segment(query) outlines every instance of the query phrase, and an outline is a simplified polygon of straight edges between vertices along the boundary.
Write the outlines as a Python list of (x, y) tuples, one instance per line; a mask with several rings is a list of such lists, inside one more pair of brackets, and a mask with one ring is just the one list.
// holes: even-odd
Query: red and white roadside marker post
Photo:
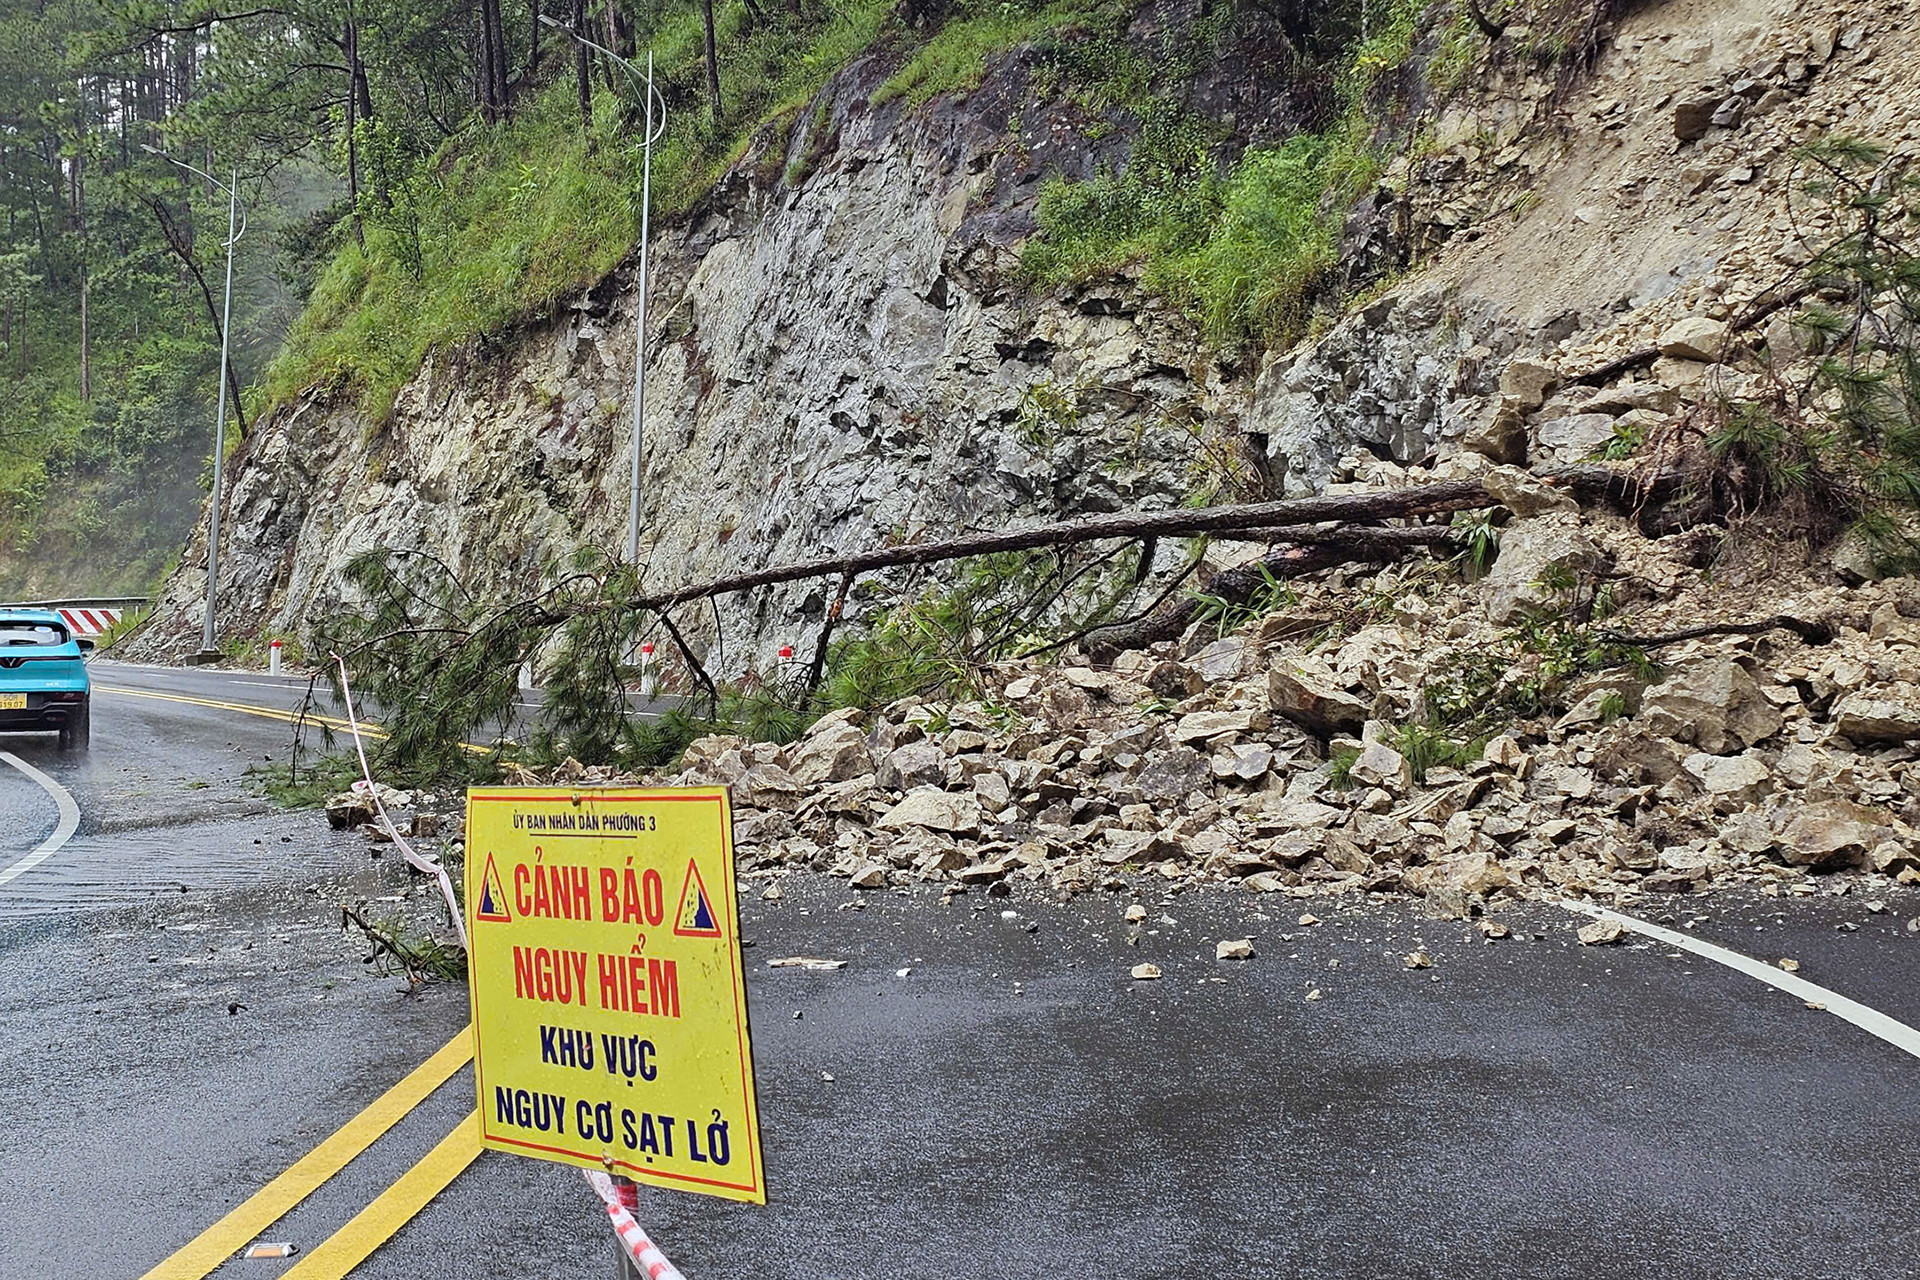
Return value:
[(283, 642), (277, 638), (269, 643), (269, 675), (278, 676), (282, 674)]
[(659, 684), (658, 673), (655, 664), (655, 647), (652, 642), (645, 642), (640, 647), (641, 689), (642, 696), (649, 701), (657, 697)]

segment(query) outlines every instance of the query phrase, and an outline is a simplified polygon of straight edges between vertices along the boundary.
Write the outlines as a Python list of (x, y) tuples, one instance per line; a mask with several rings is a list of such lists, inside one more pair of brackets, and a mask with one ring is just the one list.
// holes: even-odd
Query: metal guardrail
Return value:
[(31, 601), (0, 601), (0, 608), (14, 609), (103, 608), (135, 609), (150, 607), (154, 602), (152, 597), (117, 596), (113, 597), (65, 597), (51, 600)]

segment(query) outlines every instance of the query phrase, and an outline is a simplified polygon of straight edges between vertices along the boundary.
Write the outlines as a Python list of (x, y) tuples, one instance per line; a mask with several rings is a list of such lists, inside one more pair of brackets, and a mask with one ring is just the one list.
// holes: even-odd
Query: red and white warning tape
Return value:
[(658, 1248), (638, 1223), (609, 1176), (605, 1172), (583, 1169), (583, 1174), (605, 1204), (615, 1233), (625, 1251), (651, 1280), (685, 1280), (682, 1275)]
[[(382, 828), (402, 852), (403, 858), (417, 870), (436, 877), (452, 924), (462, 948), (469, 947), (463, 914), (456, 900), (448, 874), (437, 858), (428, 857), (414, 851), (385, 810), (377, 787), (373, 782), (352, 702), (346, 667), (337, 652), (334, 656), (339, 672), (347, 722), (352, 732), (367, 794), (377, 814)], [(354, 790), (360, 790), (360, 784), (356, 782)]]

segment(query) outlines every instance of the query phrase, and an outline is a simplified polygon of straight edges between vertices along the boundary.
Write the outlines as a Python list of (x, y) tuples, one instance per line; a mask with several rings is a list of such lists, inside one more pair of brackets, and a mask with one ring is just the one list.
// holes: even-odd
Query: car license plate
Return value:
[(27, 706), (27, 695), (23, 693), (0, 693), (0, 710), (24, 710)]

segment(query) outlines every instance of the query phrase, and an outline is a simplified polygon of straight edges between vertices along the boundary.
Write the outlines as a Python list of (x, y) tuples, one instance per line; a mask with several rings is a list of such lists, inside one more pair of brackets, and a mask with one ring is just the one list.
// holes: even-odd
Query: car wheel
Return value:
[(62, 726), (58, 732), (59, 748), (64, 751), (87, 750), (90, 740), (90, 703), (82, 703), (79, 715)]

